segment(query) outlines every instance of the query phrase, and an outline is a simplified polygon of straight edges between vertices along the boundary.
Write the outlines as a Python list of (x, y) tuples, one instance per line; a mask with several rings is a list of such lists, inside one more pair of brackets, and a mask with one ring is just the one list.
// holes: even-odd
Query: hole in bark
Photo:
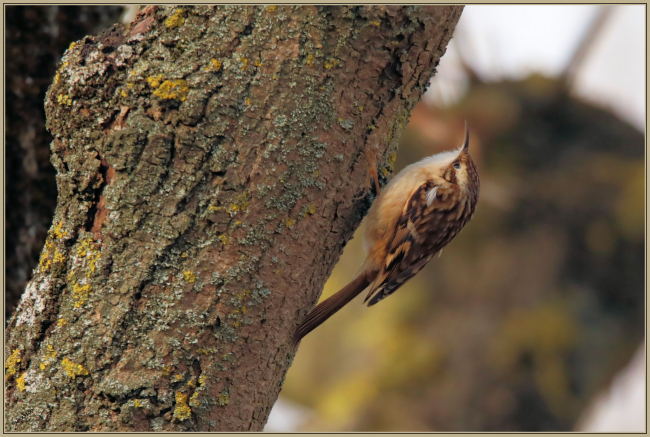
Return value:
[(139, 301), (141, 299), (142, 295), (143, 294), (139, 291), (135, 293), (134, 297), (136, 301)]
[(202, 370), (200, 361), (197, 359), (195, 359), (192, 363), (192, 367), (194, 371), (194, 373), (197, 378), (202, 374)]
[(250, 24), (246, 26), (242, 32), (243, 35), (246, 36), (251, 35), (252, 31), (254, 27), (253, 24)]
[(99, 188), (95, 189), (94, 196), (91, 208), (88, 211), (85, 226), (85, 231), (90, 232), (93, 227), (98, 208), (97, 206), (104, 188), (107, 184), (107, 175), (109, 167), (107, 162), (102, 159), (99, 169), (99, 172), (102, 178), (102, 182)]
[(214, 327), (217, 328), (219, 328), (221, 325), (221, 321), (219, 317), (217, 317)]

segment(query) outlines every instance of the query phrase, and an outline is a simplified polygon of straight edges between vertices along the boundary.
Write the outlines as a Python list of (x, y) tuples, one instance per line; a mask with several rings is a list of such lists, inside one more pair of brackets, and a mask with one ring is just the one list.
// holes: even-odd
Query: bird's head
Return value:
[(479, 186), (479, 179), (477, 169), (469, 153), (469, 131), (466, 124), (466, 133), (464, 142), (459, 149), (443, 152), (422, 160), (433, 173), (450, 183), (458, 185), (466, 192), (478, 192)]
[(469, 153), (469, 131), (466, 124), (466, 132), (465, 139), (462, 146), (451, 154), (447, 159), (446, 165), (441, 166), (441, 177), (451, 183), (456, 184), (467, 191), (478, 191), (479, 185), (479, 180), (477, 168)]

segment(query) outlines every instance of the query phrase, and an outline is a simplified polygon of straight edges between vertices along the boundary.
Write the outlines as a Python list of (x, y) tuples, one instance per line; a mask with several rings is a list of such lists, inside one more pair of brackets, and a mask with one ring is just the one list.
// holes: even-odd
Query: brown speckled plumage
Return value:
[(478, 199), (480, 183), (476, 167), (469, 154), (469, 131), (466, 131), (465, 142), (459, 150), (438, 154), (406, 167), (388, 185), (377, 199), (368, 214), (364, 243), (367, 253), (366, 259), (352, 282), (333, 296), (322, 302), (308, 314), (295, 333), (294, 344), (368, 287), (369, 291), (365, 301), (371, 306), (388, 296), (421, 270), (431, 259), (459, 233), (473, 215)]

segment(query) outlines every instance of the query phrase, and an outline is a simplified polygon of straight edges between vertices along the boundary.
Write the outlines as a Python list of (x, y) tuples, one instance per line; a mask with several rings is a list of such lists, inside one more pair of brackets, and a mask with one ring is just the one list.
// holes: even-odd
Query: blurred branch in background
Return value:
[(584, 67), (584, 62), (592, 50), (598, 37), (603, 33), (604, 27), (611, 16), (613, 11), (613, 6), (609, 5), (602, 5), (596, 16), (593, 20), (585, 35), (580, 42), (561, 76), (561, 80), (565, 82), (567, 90), (571, 90), (581, 68)]
[[(473, 56), (479, 51), (476, 9), (489, 21), (488, 6), (467, 6), (457, 29), (463, 37), (453, 39), (423, 103), (417, 106), (401, 139), (395, 171), (423, 157), (459, 146), (465, 119), (472, 132), (472, 148), (481, 172), (482, 190), (475, 218), (445, 252), (391, 298), (370, 309), (353, 302), (303, 341), (281, 395), (310, 409), (311, 417), (293, 431), (571, 431), (597, 396), (606, 391), (617, 373), (626, 366), (644, 338), (644, 134), (629, 122), (641, 119), (637, 114), (624, 121), (622, 111), (613, 112), (609, 107), (639, 107), (629, 100), (644, 90), (633, 68), (620, 67), (625, 76), (600, 79), (626, 83), (630, 92), (612, 93), (603, 86), (585, 102), (583, 77), (587, 77), (616, 29), (636, 27), (624, 21), (603, 27), (604, 12), (592, 6), (566, 7), (498, 6), (502, 33), (515, 21), (518, 29), (507, 38), (494, 35), (487, 40), (500, 42), (504, 65), (490, 70)], [(576, 39), (565, 38), (551, 75), (536, 73), (523, 63), (516, 71), (509, 46), (511, 39), (523, 40), (535, 49), (535, 37), (548, 46), (552, 40), (522, 31), (522, 25), (536, 30), (535, 15), (543, 19), (558, 17), (567, 32), (569, 17), (574, 12), (582, 25), (570, 29)], [(360, 236), (349, 244), (322, 295), (323, 300), (352, 278), (362, 256)], [(633, 40), (620, 50), (632, 65), (640, 55)], [(571, 82), (576, 86), (569, 92), (562, 74), (569, 58), (574, 60)], [(629, 19), (629, 9), (617, 9), (611, 21)], [(629, 384), (646, 387), (644, 377)], [(575, 52), (584, 37), (591, 40)], [(644, 38), (642, 26), (637, 38)]]

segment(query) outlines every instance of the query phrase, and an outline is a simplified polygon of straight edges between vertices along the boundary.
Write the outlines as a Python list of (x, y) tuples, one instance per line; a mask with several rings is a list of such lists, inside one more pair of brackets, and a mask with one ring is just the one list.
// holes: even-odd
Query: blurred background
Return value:
[[(401, 138), (395, 170), (432, 154), (460, 146), (466, 119), (471, 129), (471, 151), (481, 174), (481, 194), (474, 218), (454, 241), (419, 274), (388, 299), (369, 309), (358, 298), (303, 340), (265, 430), (278, 431), (645, 431), (644, 268), (645, 132), (645, 6), (466, 6), (436, 75)], [(324, 290), (323, 299), (338, 291), (352, 278), (362, 261), (362, 225), (346, 248)]]
[[(516, 6), (467, 6), (430, 87), (402, 136), (395, 171), (423, 157), (460, 146), (465, 119), (471, 128), (471, 151), (481, 173), (481, 195), (475, 216), (462, 233), (418, 275), (388, 299), (368, 310), (357, 299), (304, 339), (265, 430), (276, 431), (645, 431), (646, 405), (644, 319), (645, 143), (645, 6)], [(55, 206), (56, 186), (49, 155), (50, 137), (44, 127), (43, 99), (62, 54), (72, 41), (135, 17), (137, 5), (105, 7), (11, 6), (5, 7), (6, 75), (5, 155), (6, 159), (5, 250), (6, 316), (11, 314), (38, 259)], [(351, 279), (362, 261), (361, 226), (347, 247), (324, 290), (322, 299), (336, 292)]]

